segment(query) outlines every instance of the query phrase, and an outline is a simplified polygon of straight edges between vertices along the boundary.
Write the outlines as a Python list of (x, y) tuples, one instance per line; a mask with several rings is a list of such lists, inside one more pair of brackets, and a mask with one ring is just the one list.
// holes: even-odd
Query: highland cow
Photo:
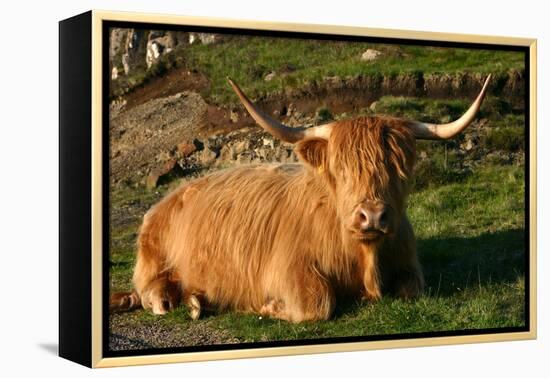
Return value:
[(252, 118), (266, 131), (280, 140), (294, 144), (301, 164), (248, 165), (217, 172), (184, 184), (169, 194), (146, 214), (139, 233), (137, 259), (133, 278), (134, 292), (114, 294), (111, 298), (111, 310), (125, 310), (141, 306), (162, 315), (182, 302), (189, 306), (192, 319), (198, 319), (203, 308), (223, 308), (255, 313), (294, 322), (329, 319), (333, 313), (337, 300), (347, 297), (376, 301), (385, 293), (404, 298), (414, 298), (422, 293), (425, 283), (417, 255), (413, 230), (405, 211), (416, 156), (415, 139), (443, 140), (455, 137), (473, 121), (484, 99), (490, 77), (488, 77), (479, 95), (464, 115), (454, 122), (438, 125), (386, 117), (364, 117), (307, 128), (290, 128), (267, 116), (252, 103), (235, 83), (229, 82)]

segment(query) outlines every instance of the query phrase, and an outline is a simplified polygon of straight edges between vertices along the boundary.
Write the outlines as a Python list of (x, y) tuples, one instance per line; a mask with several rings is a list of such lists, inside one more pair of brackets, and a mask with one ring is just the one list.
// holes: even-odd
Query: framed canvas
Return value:
[(273, 23), (176, 16), (92, 11), (60, 22), (60, 263), (59, 356), (90, 367), (99, 367), (527, 339), (536, 338), (536, 40), (338, 26)]

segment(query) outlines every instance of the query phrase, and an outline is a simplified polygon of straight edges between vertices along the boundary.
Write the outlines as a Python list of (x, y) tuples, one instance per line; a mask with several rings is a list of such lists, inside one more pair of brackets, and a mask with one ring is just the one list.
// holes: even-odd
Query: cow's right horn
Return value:
[(491, 75), (489, 74), (479, 94), (468, 110), (458, 119), (452, 122), (444, 124), (435, 124), (419, 122), (411, 122), (411, 127), (415, 136), (417, 139), (440, 140), (444, 140), (452, 138), (461, 133), (475, 118), (485, 97)]
[(230, 84), (237, 95), (248, 112), (257, 123), (265, 130), (275, 137), (283, 141), (290, 143), (295, 143), (301, 140), (313, 138), (328, 139), (332, 128), (332, 124), (327, 124), (309, 128), (299, 127), (295, 128), (287, 126), (275, 120), (260, 110), (242, 91), (237, 84), (228, 78)]

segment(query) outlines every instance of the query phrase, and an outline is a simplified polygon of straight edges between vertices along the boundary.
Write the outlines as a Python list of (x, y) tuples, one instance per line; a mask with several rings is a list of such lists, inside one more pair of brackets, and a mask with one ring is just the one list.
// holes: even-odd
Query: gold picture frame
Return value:
[[(537, 43), (535, 39), (383, 29), (327, 25), (281, 23), (152, 14), (101, 11), (96, 10), (60, 22), (60, 187), (60, 356), (91, 367), (105, 367), (274, 356), (410, 347), (536, 339), (536, 212), (537, 208), (536, 175)], [(110, 22), (144, 24), (157, 26), (189, 26), (313, 34), (329, 34), (333, 36), (353, 36), (405, 41), (415, 41), (485, 45), (513, 46), (524, 48), (527, 54), (528, 114), (528, 145), (525, 150), (528, 155), (528, 209), (528, 274), (526, 278), (528, 309), (527, 329), (516, 332), (494, 333), (360, 341), (265, 347), (112, 357), (105, 356), (104, 349), (105, 284), (104, 241), (105, 191), (106, 185), (104, 181), (105, 107), (105, 25)], [(70, 161), (70, 154), (89, 153), (89, 167), (73, 166)], [(75, 222), (75, 204), (83, 201), (85, 222)], [(77, 151), (68, 145), (76, 138), (89, 149)], [(68, 65), (86, 63), (79, 73)], [(85, 122), (85, 126), (79, 124), (80, 132), (75, 122)], [(83, 99), (77, 93), (90, 94)], [(82, 111), (70, 113), (76, 108)], [(87, 345), (79, 349), (78, 344)]]

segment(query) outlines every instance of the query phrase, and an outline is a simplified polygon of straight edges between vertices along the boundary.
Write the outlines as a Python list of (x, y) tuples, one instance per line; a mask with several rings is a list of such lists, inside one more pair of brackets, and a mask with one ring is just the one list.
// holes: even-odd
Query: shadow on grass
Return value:
[(472, 286), (481, 287), (493, 284), (499, 284), (512, 283), (525, 273), (525, 238), (523, 229), (514, 229), (482, 234), (476, 237), (460, 237), (423, 239), (416, 241), (420, 260), (424, 270), (426, 285), (426, 294), (436, 296), (448, 296)]

